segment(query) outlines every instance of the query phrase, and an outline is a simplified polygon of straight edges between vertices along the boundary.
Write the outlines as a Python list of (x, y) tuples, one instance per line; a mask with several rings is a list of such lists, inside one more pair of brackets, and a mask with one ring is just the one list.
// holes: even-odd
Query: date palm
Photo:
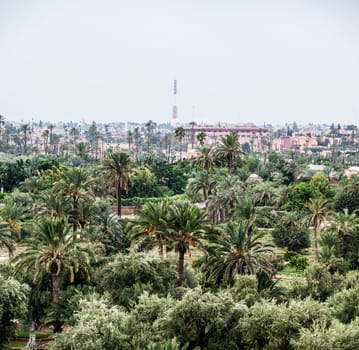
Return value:
[(308, 219), (309, 224), (312, 224), (313, 226), (314, 239), (315, 249), (316, 258), (318, 259), (319, 255), (318, 250), (318, 230), (320, 227), (324, 222), (327, 215), (328, 209), (328, 201), (322, 198), (311, 198), (309, 203), (308, 204), (308, 208), (310, 213)]
[(131, 159), (128, 153), (122, 152), (117, 152), (115, 153), (110, 153), (107, 157), (103, 162), (103, 167), (105, 172), (105, 176), (110, 182), (111, 186), (115, 186), (116, 191), (117, 205), (117, 214), (121, 219), (121, 193), (123, 190), (127, 192), (131, 172), (133, 168), (133, 164)]
[(182, 143), (185, 136), (185, 129), (182, 127), (177, 127), (175, 130), (175, 137), (178, 141), (180, 145), (180, 160), (182, 160)]
[(214, 148), (211, 146), (204, 146), (202, 147), (197, 149), (197, 155), (193, 160), (193, 164), (198, 167), (205, 170), (207, 173), (214, 168), (215, 160)]
[(209, 228), (209, 224), (206, 218), (206, 214), (202, 212), (199, 208), (186, 201), (180, 201), (173, 203), (169, 210), (168, 224), (169, 228), (169, 234), (171, 245), (178, 254), (178, 285), (182, 285), (184, 278), (184, 258), (186, 253), (190, 251), (191, 247), (200, 247), (203, 245), (201, 241), (205, 233)]
[(244, 153), (241, 148), (241, 146), (238, 140), (238, 134), (234, 132), (225, 136), (221, 136), (220, 143), (216, 151), (218, 159), (226, 163), (227, 166), (230, 173), (232, 173), (236, 166), (236, 161), (238, 161)]
[(196, 137), (201, 146), (203, 146), (205, 142), (205, 140), (207, 136), (208, 135), (204, 132), (199, 132), (201, 133), (198, 133)]
[(89, 173), (85, 168), (64, 168), (61, 174), (60, 180), (54, 184), (54, 191), (58, 193), (59, 196), (63, 196), (70, 199), (72, 207), (70, 218), (73, 225), (73, 231), (76, 231), (79, 225), (79, 219), (80, 215), (79, 208), (81, 200), (85, 200), (93, 197), (92, 191), (94, 184), (94, 180)]
[(203, 200), (206, 201), (211, 193), (216, 184), (216, 178), (212, 176), (206, 172), (200, 171), (197, 172), (193, 174), (195, 175), (189, 179), (188, 186), (188, 191), (191, 193), (197, 193), (202, 192)]
[(244, 220), (240, 222), (230, 222), (220, 227), (209, 234), (208, 239), (209, 243), (206, 247), (208, 254), (203, 260), (202, 271), (205, 277), (216, 282), (216, 284), (233, 285), (238, 275), (249, 274), (254, 274), (258, 271), (263, 271), (268, 275), (272, 275), (272, 267), (268, 259), (270, 254), (272, 254), (271, 246), (260, 241), (262, 235), (255, 230), (251, 223)]
[(3, 222), (1, 223), (0, 224), (0, 248), (4, 247), (8, 250), (9, 254), (9, 255), (10, 260), (15, 249), (15, 240), (11, 233), (11, 231), (8, 223), (4, 222)]
[(90, 259), (93, 255), (92, 250), (85, 243), (78, 241), (74, 241), (69, 233), (70, 227), (62, 220), (58, 218), (52, 218), (40, 221), (35, 228), (35, 236), (24, 240), (20, 244), (24, 249), (20, 254), (15, 257), (15, 273), (22, 271), (26, 273), (31, 271), (34, 275), (33, 282), (38, 283), (47, 276), (51, 278), (52, 297), (53, 303), (58, 303), (62, 277), (67, 278), (73, 284), (76, 274), (81, 273), (88, 281), (90, 278)]
[(342, 251), (343, 256), (346, 257), (348, 249), (348, 239), (358, 230), (359, 226), (359, 219), (357, 215), (358, 210), (351, 213), (350, 214), (348, 209), (346, 207), (343, 211), (335, 212), (330, 212), (330, 218), (333, 222), (330, 228), (337, 233), (339, 238), (341, 239)]
[(132, 243), (139, 247), (145, 247), (143, 248), (151, 247), (155, 245), (158, 246), (160, 256), (163, 257), (164, 253), (164, 248), (168, 243), (168, 218), (169, 210), (168, 201), (165, 200), (158, 203), (147, 203), (142, 209), (137, 212), (135, 217), (130, 223), (132, 233), (131, 238)]

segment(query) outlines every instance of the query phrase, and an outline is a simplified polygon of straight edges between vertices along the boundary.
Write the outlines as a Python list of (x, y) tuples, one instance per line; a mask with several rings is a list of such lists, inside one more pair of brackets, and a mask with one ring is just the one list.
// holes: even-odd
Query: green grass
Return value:
[[(50, 332), (36, 332), (36, 339), (42, 339), (50, 337), (54, 335), (54, 333)], [(28, 338), (29, 336), (29, 331), (19, 331), (16, 333), (16, 337), (19, 338)]]
[(24, 347), (24, 343), (14, 342), (12, 342), (8, 344), (4, 344), (4, 349), (9, 350), (7, 349), (12, 350), (22, 350)]
[(288, 265), (283, 270), (279, 271), (279, 274), (289, 276), (297, 277), (302, 275), (302, 272), (297, 270), (296, 268), (289, 265)]

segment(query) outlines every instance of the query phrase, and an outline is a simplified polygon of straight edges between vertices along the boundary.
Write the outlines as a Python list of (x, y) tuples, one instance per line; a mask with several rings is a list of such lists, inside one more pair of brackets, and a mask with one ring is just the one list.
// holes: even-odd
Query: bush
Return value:
[(294, 267), (299, 271), (304, 271), (307, 266), (309, 265), (307, 257), (303, 256), (300, 256), (296, 253), (295, 252), (286, 250), (286, 251), (283, 256), (284, 260), (289, 262), (290, 266)]
[(275, 243), (278, 247), (286, 248), (292, 251), (296, 252), (301, 250), (301, 249), (309, 247), (310, 243), (309, 236), (309, 230), (301, 223), (299, 218), (295, 215), (293, 213), (289, 213), (282, 217), (272, 232), (272, 236)]
[(344, 277), (340, 275), (336, 274), (331, 274), (325, 266), (314, 264), (307, 268), (301, 278), (293, 279), (291, 283), (287, 294), (291, 297), (298, 298), (296, 297), (302, 298), (311, 297), (316, 300), (325, 301), (328, 297), (332, 295), (342, 287), (344, 282)]
[(5, 279), (0, 274), (0, 343), (0, 349), (3, 343), (9, 340), (9, 338), (15, 336), (17, 321), (26, 314), (27, 310), (28, 297), (29, 289), (27, 285), (21, 284), (16, 280), (12, 278)]
[(295, 350), (358, 350), (359, 326), (359, 318), (358, 318), (348, 325), (344, 325), (338, 322), (334, 322), (328, 329), (327, 325), (319, 322), (314, 323), (313, 327), (309, 329), (301, 329), (299, 339), (292, 339), (292, 345)]
[[(157, 203), (161, 202), (165, 198), (161, 197), (150, 197), (146, 198), (138, 197), (134, 197), (130, 198), (123, 198), (121, 202), (123, 206), (141, 206), (146, 204), (147, 203)], [(185, 200), (187, 198), (186, 194), (177, 194), (179, 195), (174, 195), (167, 198), (169, 202), (175, 201), (181, 199)]]
[(298, 336), (301, 327), (309, 327), (317, 320), (327, 324), (330, 322), (330, 310), (321, 303), (308, 299), (301, 301), (292, 301), (288, 304), (277, 304), (273, 302), (263, 301), (256, 303), (240, 321), (240, 330), (243, 335), (243, 339), (248, 349), (281, 349), (286, 350), (291, 349), (290, 345), (290, 341)]
[(105, 266), (98, 272), (98, 276), (100, 292), (107, 291), (110, 295), (113, 303), (128, 307), (133, 303), (137, 302), (140, 295), (146, 291), (152, 294), (156, 294), (160, 296), (165, 296), (173, 290), (177, 285), (177, 267), (168, 260), (164, 260), (154, 255), (134, 254), (128, 255), (118, 255), (114, 261)]
[(328, 305), (334, 309), (333, 313), (336, 318), (343, 323), (348, 323), (352, 321), (359, 316), (359, 285), (355, 288), (341, 291), (328, 298)]
[(241, 334), (237, 327), (238, 321), (247, 313), (247, 308), (245, 304), (241, 303), (236, 303), (228, 292), (222, 292), (218, 294), (204, 293), (199, 289), (195, 289), (189, 291), (174, 307), (169, 310), (163, 318), (158, 321), (158, 326), (163, 335), (164, 339), (169, 339), (176, 337), (181, 346), (187, 345), (189, 349), (208, 349), (206, 350), (242, 349), (241, 344)]

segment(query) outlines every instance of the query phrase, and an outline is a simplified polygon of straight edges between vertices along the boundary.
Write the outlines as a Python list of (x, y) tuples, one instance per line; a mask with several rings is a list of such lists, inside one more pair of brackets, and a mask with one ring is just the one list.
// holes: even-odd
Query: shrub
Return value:
[(301, 223), (299, 217), (292, 213), (288, 213), (281, 218), (276, 226), (272, 232), (273, 239), (275, 243), (278, 247), (286, 248), (292, 251), (296, 252), (301, 250), (301, 249), (309, 247), (310, 243), (309, 236), (309, 230)]
[(332, 295), (337, 291), (343, 286), (344, 278), (343, 276), (336, 274), (331, 274), (325, 266), (315, 264), (308, 267), (301, 278), (293, 279), (291, 283), (288, 291), (288, 295), (292, 297), (296, 297), (305, 298), (309, 296), (316, 300), (325, 301), (328, 297)]
[(210, 350), (241, 349), (241, 334), (237, 327), (238, 321), (247, 313), (247, 307), (242, 303), (236, 303), (228, 292), (222, 292), (216, 295), (211, 293), (204, 293), (199, 289), (195, 289), (190, 291), (171, 309), (166, 313), (165, 317), (158, 321), (158, 325), (163, 335), (164, 339), (169, 339), (176, 337), (181, 346), (187, 345), (189, 350), (197, 348)]
[(113, 302), (118, 305), (129, 307), (133, 302), (137, 302), (139, 296), (145, 291), (161, 296), (165, 296), (177, 286), (177, 267), (168, 260), (164, 260), (154, 255), (132, 254), (128, 255), (118, 255), (115, 260), (102, 268), (98, 273), (100, 292), (107, 291), (110, 295)]
[(244, 317), (240, 321), (240, 329), (243, 335), (243, 339), (248, 349), (281, 349), (286, 350), (291, 349), (290, 345), (290, 341), (298, 336), (301, 327), (310, 327), (317, 319), (328, 325), (330, 318), (330, 312), (324, 305), (310, 299), (301, 301), (292, 301), (288, 304), (278, 304), (264, 300), (255, 304)]
[(317, 321), (310, 329), (301, 329), (299, 338), (292, 340), (292, 345), (295, 350), (354, 350), (358, 349), (359, 327), (359, 318), (356, 318), (353, 322), (348, 325), (344, 325), (338, 322), (334, 322), (328, 329), (327, 325)]
[(328, 298), (328, 305), (332, 307), (334, 311), (333, 312), (334, 316), (344, 323), (348, 323), (355, 319), (355, 318), (359, 316), (359, 286), (355, 287), (357, 288), (352, 288), (348, 290), (344, 290), (339, 292)]

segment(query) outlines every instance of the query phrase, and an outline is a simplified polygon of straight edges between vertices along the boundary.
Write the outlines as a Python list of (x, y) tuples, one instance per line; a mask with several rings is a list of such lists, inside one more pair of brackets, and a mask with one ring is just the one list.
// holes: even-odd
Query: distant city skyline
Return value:
[(57, 2), (41, 0), (1, 0), (0, 8), (0, 113), (8, 120), (29, 122), (33, 119), (54, 122), (62, 121), (131, 122), (171, 122), (173, 100), (173, 79), (178, 80), (177, 99), (179, 123), (197, 122), (213, 124), (223, 122), (238, 124), (251, 123), (258, 125), (292, 123), (359, 124), (359, 2), (354, 0), (304, 0), (295, 2), (282, 0), (228, 0), (222, 1), (206, 0), (154, 0), (150, 2), (143, 0), (124, 1), (106, 0), (64, 0)]

